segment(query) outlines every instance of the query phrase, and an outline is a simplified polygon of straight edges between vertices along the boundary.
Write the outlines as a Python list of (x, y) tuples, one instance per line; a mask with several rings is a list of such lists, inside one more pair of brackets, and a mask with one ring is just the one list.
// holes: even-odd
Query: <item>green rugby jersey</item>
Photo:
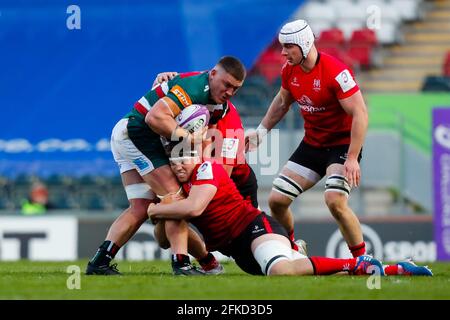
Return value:
[(142, 126), (148, 127), (144, 120), (146, 114), (160, 98), (167, 97), (174, 101), (181, 111), (186, 107), (193, 104), (201, 104), (207, 107), (211, 115), (209, 124), (215, 124), (225, 115), (228, 109), (227, 103), (221, 104), (216, 104), (212, 99), (210, 95), (208, 72), (197, 72), (183, 73), (178, 75), (171, 80), (158, 85), (153, 88), (135, 103), (134, 107), (130, 112), (125, 115), (125, 119), (133, 116), (141, 120)]

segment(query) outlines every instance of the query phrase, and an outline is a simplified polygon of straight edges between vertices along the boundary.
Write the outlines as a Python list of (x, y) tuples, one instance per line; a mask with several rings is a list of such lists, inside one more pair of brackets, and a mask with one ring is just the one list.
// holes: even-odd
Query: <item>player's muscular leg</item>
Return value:
[[(147, 210), (148, 205), (155, 200), (147, 199), (129, 199), (130, 205), (114, 222), (111, 226), (105, 240), (109, 240), (121, 247), (129, 240), (144, 222), (148, 219)], [(122, 180), (124, 187), (135, 184), (144, 183), (144, 181), (136, 170), (130, 170), (122, 173)], [(156, 200), (156, 195), (152, 194)]]
[[(179, 191), (181, 186), (180, 186), (169, 165), (164, 165), (143, 176), (143, 179), (150, 185), (152, 189), (157, 195), (164, 196), (170, 193), (175, 193)], [(166, 220), (165, 225), (165, 230), (167, 238), (170, 242), (172, 251), (181, 254), (187, 254), (188, 224), (182, 220)]]
[[(188, 251), (192, 256), (198, 260), (206, 256), (208, 253), (205, 246), (203, 241), (200, 237), (197, 232), (195, 232), (192, 228), (188, 228)], [(170, 243), (166, 236), (165, 227), (165, 221), (160, 221), (156, 224), (154, 232), (155, 238), (161, 248), (166, 249), (170, 249)]]
[[(188, 225), (185, 221), (173, 220), (168, 220), (163, 224), (158, 223), (155, 230), (155, 236), (158, 242), (163, 248), (167, 248), (169, 242), (173, 251), (179, 253), (186, 253), (186, 247), (195, 258), (199, 259), (207, 255), (207, 252), (203, 241), (195, 231), (188, 227)], [(166, 195), (170, 193), (179, 192), (180, 186), (169, 166), (163, 166), (144, 176), (144, 178), (152, 187), (152, 189), (159, 195)]]
[(165, 229), (165, 221), (162, 220), (157, 222), (154, 229), (154, 233), (155, 239), (160, 247), (163, 249), (169, 249), (170, 247), (170, 243), (166, 236)]
[[(352, 210), (348, 205), (348, 198), (344, 193), (337, 191), (333, 191), (330, 188), (329, 191), (325, 192), (325, 202), (338, 224), (342, 234), (348, 245), (353, 246), (363, 242), (363, 238), (360, 223), (354, 212)], [(344, 166), (340, 164), (332, 164), (327, 169), (327, 177), (334, 175), (344, 176)]]
[[(285, 229), (289, 232), (294, 229), (294, 222), (293, 215), (289, 207), (293, 201), (292, 197), (287, 196), (281, 192), (276, 191), (272, 189), (272, 190), (269, 196), (269, 206), (271, 211), (271, 215), (279, 222), (283, 225)], [(281, 174), (291, 179), (299, 186), (300, 186), (303, 192), (314, 186), (315, 183), (303, 177), (284, 167), (281, 172)], [(288, 190), (285, 191), (289, 192)]]

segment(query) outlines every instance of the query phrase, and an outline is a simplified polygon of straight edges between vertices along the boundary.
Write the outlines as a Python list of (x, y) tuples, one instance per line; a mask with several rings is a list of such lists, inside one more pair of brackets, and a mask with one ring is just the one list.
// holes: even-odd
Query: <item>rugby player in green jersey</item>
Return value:
[[(159, 136), (172, 140), (202, 141), (202, 134), (192, 134), (178, 126), (174, 118), (185, 108), (193, 104), (202, 104), (207, 106), (211, 114), (210, 124), (216, 123), (226, 111), (228, 101), (242, 85), (246, 74), (245, 68), (239, 60), (230, 56), (222, 57), (211, 70), (200, 73), (184, 74), (154, 87), (136, 103), (131, 111), (117, 123), (112, 132), (111, 141), (111, 148), (121, 174), (123, 183), (130, 205), (112, 224), (104, 241), (88, 264), (85, 274), (120, 275), (115, 264), (109, 264), (120, 248), (130, 239), (147, 219), (147, 208), (150, 203), (158, 201), (158, 197), (164, 200), (181, 191), (181, 187), (170, 168), (169, 161)], [(158, 222), (157, 229), (163, 227), (172, 251), (172, 266), (174, 274), (192, 275), (205, 274), (190, 263), (188, 252), (188, 242), (196, 250), (207, 252), (201, 239), (195, 232), (190, 232), (187, 223), (182, 220), (167, 220)]]

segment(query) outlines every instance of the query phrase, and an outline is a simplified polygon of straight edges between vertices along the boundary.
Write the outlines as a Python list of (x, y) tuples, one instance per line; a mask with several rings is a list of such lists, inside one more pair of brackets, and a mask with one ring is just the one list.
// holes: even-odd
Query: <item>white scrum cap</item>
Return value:
[(279, 42), (282, 44), (297, 44), (301, 49), (305, 60), (314, 42), (314, 35), (311, 28), (305, 20), (300, 19), (288, 23), (283, 26), (279, 34)]

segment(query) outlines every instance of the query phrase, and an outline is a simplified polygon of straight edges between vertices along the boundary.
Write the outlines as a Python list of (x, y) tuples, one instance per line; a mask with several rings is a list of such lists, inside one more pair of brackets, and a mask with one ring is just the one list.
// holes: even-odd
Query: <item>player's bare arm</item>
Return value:
[[(182, 137), (192, 140), (190, 141), (198, 140), (186, 130), (178, 126), (178, 125), (174, 119), (175, 116), (179, 114), (181, 110), (179, 108), (173, 100), (167, 97), (165, 97), (157, 101), (147, 114), (145, 118), (145, 121), (150, 128), (158, 134), (167, 138), (173, 138), (177, 139)], [(202, 132), (198, 134), (203, 134), (203, 130)]]
[(151, 219), (187, 219), (196, 217), (201, 215), (215, 195), (217, 191), (217, 187), (210, 184), (205, 184), (203, 185), (193, 186), (187, 198), (170, 204), (153, 204), (148, 207), (148, 214)]
[(261, 142), (262, 138), (282, 119), (289, 110), (291, 105), (295, 100), (292, 96), (289, 91), (281, 87), (279, 92), (274, 98), (269, 108), (261, 122), (256, 131), (248, 134), (245, 138), (245, 148), (246, 152), (256, 149)]
[(266, 114), (262, 120), (261, 123), (266, 129), (270, 131), (285, 115), (289, 111), (290, 107), (295, 100), (292, 96), (289, 91), (281, 87), (280, 90), (273, 100)]
[(355, 94), (345, 99), (339, 100), (341, 105), (346, 112), (353, 117), (351, 131), (351, 140), (348, 152), (348, 156), (346, 161), (344, 164), (345, 174), (351, 187), (360, 185), (360, 167), (357, 159), (364, 142), (368, 125), (368, 115), (367, 110), (361, 91), (357, 91)]
[(181, 111), (174, 101), (169, 98), (165, 97), (155, 103), (155, 105), (150, 109), (145, 118), (145, 122), (149, 125), (151, 129), (160, 135), (165, 137), (170, 138), (172, 133), (175, 129), (177, 127), (177, 123), (174, 119)]

